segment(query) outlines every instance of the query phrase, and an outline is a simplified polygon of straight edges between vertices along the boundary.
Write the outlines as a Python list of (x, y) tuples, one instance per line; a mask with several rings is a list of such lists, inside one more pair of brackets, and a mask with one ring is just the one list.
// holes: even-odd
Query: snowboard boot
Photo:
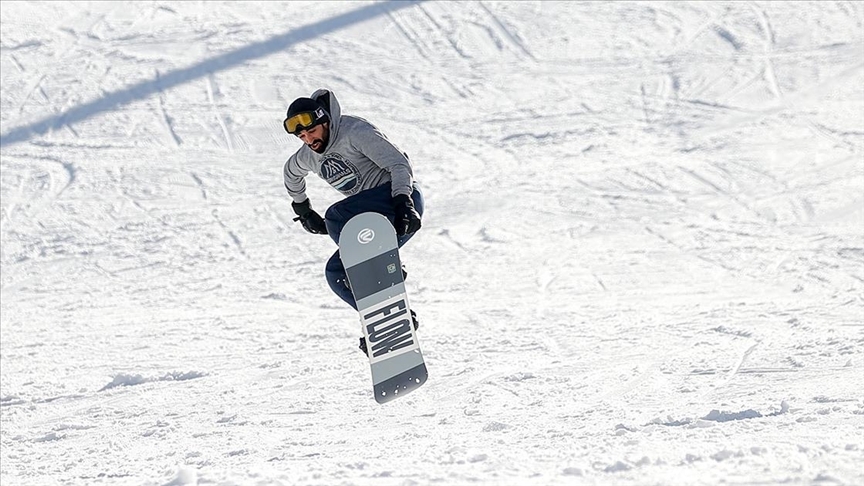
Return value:
[[(366, 341), (365, 337), (359, 337), (359, 344), (358, 348), (366, 355), (368, 356), (368, 350)], [(414, 310), (410, 311), (413, 325), (415, 332), (419, 327), (419, 321), (416, 314)], [(403, 271), (404, 274), (404, 268)]]

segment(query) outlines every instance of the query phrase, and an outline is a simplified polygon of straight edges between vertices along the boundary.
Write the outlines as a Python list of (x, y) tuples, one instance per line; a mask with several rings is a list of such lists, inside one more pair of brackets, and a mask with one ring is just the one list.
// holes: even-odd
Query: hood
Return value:
[(330, 134), (328, 146), (325, 148), (325, 152), (334, 145), (338, 137), (341, 120), (341, 108), (337, 99), (331, 91), (326, 89), (318, 89), (309, 97), (316, 100), (323, 105), (330, 117)]

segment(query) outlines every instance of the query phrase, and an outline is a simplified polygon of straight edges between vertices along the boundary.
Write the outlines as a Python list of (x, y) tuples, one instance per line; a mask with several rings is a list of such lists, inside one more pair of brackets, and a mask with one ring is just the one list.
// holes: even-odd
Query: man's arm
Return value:
[(411, 197), (413, 190), (413, 171), (407, 156), (394, 145), (376, 128), (367, 122), (360, 130), (356, 130), (352, 139), (353, 145), (376, 164), (390, 172), (391, 176), (391, 193), (393, 209), (395, 214), (394, 227), (399, 236), (413, 233), (421, 229), (421, 217), (414, 207)]
[(283, 178), (286, 189), (295, 203), (302, 203), (308, 199), (305, 193), (306, 187), (305, 178), (310, 170), (301, 167), (297, 159), (297, 154), (295, 153), (286, 162), (283, 169)]
[(394, 145), (376, 128), (372, 125), (365, 122), (353, 132), (351, 140), (352, 145), (379, 166), (391, 173), (392, 196), (403, 195), (410, 196), (413, 191), (412, 185), (413, 181), (413, 171), (407, 156)]
[(311, 204), (305, 192), (306, 187), (305, 180), (305, 176), (309, 174), (309, 170), (302, 167), (297, 160), (297, 154), (293, 154), (288, 160), (283, 169), (284, 184), (289, 194), (292, 198), (292, 208), (297, 216), (293, 221), (300, 221), (304, 229), (308, 232), (315, 234), (327, 234), (326, 224), (319, 214), (312, 209)]

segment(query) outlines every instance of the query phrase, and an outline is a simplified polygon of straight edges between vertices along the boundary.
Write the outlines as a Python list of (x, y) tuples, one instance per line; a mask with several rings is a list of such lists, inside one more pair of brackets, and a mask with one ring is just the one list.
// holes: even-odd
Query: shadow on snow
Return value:
[(0, 136), (0, 147), (30, 140), (35, 135), (42, 135), (65, 125), (75, 123), (103, 112), (113, 110), (135, 101), (144, 99), (155, 93), (198, 79), (214, 72), (230, 69), (250, 60), (261, 58), (280, 51), (306, 40), (312, 39), (385, 14), (418, 4), (424, 0), (411, 0), (407, 1), (376, 3), (324, 20), (304, 26), (261, 42), (255, 43), (198, 63), (189, 67), (169, 72), (163, 75), (157, 74), (156, 78), (138, 83), (124, 89), (110, 93), (99, 99), (72, 108), (58, 115), (45, 118), (29, 125), (13, 129), (9, 132)]

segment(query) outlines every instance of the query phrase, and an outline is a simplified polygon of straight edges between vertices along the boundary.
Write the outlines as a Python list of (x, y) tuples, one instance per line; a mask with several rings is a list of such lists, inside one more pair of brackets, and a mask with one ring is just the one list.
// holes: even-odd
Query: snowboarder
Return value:
[[(328, 234), (337, 245), (342, 228), (353, 216), (366, 212), (377, 212), (388, 218), (396, 229), (398, 246), (402, 247), (420, 228), (424, 205), (423, 195), (413, 179), (413, 170), (410, 160), (373, 125), (362, 118), (341, 114), (341, 108), (334, 94), (328, 90), (318, 89), (309, 98), (299, 97), (290, 104), (283, 124), (286, 131), (300, 139), (305, 144), (286, 161), (283, 172), (285, 187), (293, 200), (292, 207), (304, 229), (311, 234)], [(313, 209), (305, 191), (305, 177), (312, 171), (346, 197), (328, 208), (323, 218)], [(337, 249), (325, 266), (326, 280), (334, 293), (356, 310), (357, 305), (348, 283), (346, 272)], [(367, 354), (365, 338), (360, 338), (360, 349)], [(418, 324), (416, 316), (412, 310), (415, 329)]]

